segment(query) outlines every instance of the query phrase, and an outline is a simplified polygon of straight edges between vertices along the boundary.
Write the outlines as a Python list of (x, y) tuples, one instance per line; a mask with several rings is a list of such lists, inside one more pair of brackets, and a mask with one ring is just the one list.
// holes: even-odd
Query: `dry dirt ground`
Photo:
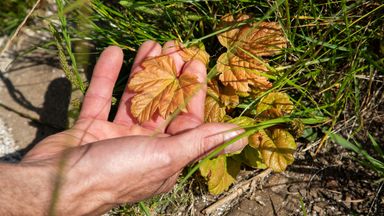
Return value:
[[(295, 163), (289, 167), (288, 171), (280, 174), (270, 174), (261, 181), (253, 182), (246, 192), (212, 212), (212, 215), (228, 215), (232, 216), (249, 215), (304, 215), (304, 211), (309, 215), (384, 215), (384, 191), (383, 184), (375, 184), (376, 176), (352, 160), (349, 153), (337, 146), (329, 143), (317, 157), (312, 157), (309, 152), (301, 151), (297, 154)], [(6, 57), (2, 56), (1, 63), (13, 61), (6, 69), (0, 73), (0, 117), (11, 130), (13, 137), (19, 149), (18, 153), (2, 158), (7, 159), (12, 156), (17, 158), (40, 140), (67, 127), (68, 123), (68, 109), (72, 92), (70, 83), (64, 78), (64, 74), (59, 68), (56, 57), (39, 51), (14, 59), (17, 55), (30, 46), (38, 35), (31, 35), (25, 30), (21, 34)], [(219, 197), (204, 195), (205, 202), (197, 202), (195, 214), (199, 214), (210, 205), (231, 194), (236, 189), (232, 189)], [(242, 178), (238, 178), (240, 184), (258, 173), (252, 171), (243, 171)], [(301, 144), (300, 149), (304, 149), (308, 144)]]
[(2, 69), (0, 75), (0, 117), (12, 131), (13, 137), (20, 152), (29, 148), (41, 139), (66, 127), (67, 123), (67, 112), (71, 91), (71, 85), (65, 78), (63, 73), (58, 67), (56, 58), (51, 55), (38, 51), (33, 52), (27, 55), (19, 56), (22, 52), (34, 46), (39, 39), (39, 35), (27, 29), (21, 31), (20, 36), (16, 38), (9, 50), (0, 57), (0, 65)]

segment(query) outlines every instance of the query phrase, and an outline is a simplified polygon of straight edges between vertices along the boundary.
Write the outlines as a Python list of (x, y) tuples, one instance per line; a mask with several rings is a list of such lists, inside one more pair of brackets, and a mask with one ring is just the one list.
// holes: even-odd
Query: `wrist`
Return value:
[(69, 151), (65, 152), (56, 158), (52, 170), (50, 170), (51, 176), (51, 195), (50, 214), (59, 215), (95, 215), (99, 213), (103, 213), (113, 206), (109, 189), (108, 187), (105, 191), (102, 182), (94, 175), (98, 173), (94, 171), (94, 167), (89, 167), (89, 163), (84, 158), (85, 152), (90, 150), (87, 148), (84, 147), (80, 148), (76, 148), (75, 151)]

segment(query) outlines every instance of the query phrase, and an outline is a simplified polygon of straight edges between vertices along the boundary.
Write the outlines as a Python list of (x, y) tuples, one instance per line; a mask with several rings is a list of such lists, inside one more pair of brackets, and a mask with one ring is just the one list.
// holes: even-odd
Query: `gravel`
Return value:
[(0, 161), (6, 161), (13, 162), (17, 161), (18, 156), (19, 156), (16, 152), (19, 148), (15, 143), (15, 142), (12, 135), (12, 129), (8, 128), (4, 121), (0, 118)]

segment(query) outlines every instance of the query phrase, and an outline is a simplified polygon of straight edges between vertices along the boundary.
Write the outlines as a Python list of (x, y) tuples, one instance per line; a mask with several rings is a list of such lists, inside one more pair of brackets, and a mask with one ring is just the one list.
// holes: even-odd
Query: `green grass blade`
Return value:
[(330, 138), (345, 148), (349, 149), (350, 150), (354, 151), (354, 152), (359, 154), (359, 153), (361, 149), (359, 148), (355, 145), (350, 142), (341, 136), (337, 134), (332, 133), (328, 135), (330, 136)]
[(379, 155), (380, 156), (384, 159), (384, 154), (380, 146), (376, 141), (371, 135), (372, 134), (368, 134), (368, 136), (375, 150)]
[[(339, 135), (332, 133), (329, 134), (329, 135), (331, 139), (345, 148), (349, 149), (353, 151), (359, 155), (362, 156), (365, 161), (360, 161), (376, 171), (384, 174), (384, 162), (381, 161), (374, 158), (365, 150), (361, 147), (355, 144), (353, 144)], [(369, 162), (369, 164), (368, 164), (365, 162)]]
[(141, 210), (142, 210), (145, 215), (146, 216), (151, 216), (151, 214), (148, 208), (142, 200), (140, 203), (139, 201), (139, 206)]

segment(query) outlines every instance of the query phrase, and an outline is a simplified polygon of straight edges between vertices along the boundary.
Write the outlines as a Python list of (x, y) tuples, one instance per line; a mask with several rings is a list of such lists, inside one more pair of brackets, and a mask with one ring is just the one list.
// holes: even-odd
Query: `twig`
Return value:
[(368, 213), (369, 216), (372, 212), (372, 210), (376, 202), (378, 197), (379, 197), (379, 193), (380, 194), (383, 187), (384, 182), (383, 184), (382, 182), (379, 187), (373, 200)]
[(9, 47), (11, 43), (18, 34), (21, 29), (25, 24), (29, 18), (35, 10), (36, 8), (39, 4), (41, 0), (37, 0), (35, 4), (34, 4), (32, 8), (26, 16), (22, 22), (15, 31), (11, 37), (7, 42), (3, 49), (1, 51), (0, 56), (2, 56), (8, 48)]
[(271, 173), (273, 171), (269, 168), (263, 171), (259, 174), (246, 181), (240, 185), (239, 186), (237, 189), (228, 195), (221, 199), (216, 202), (202, 211), (203, 214), (208, 215), (215, 212), (218, 208), (240, 196), (249, 189), (252, 183), (252, 182), (261, 180), (263, 179)]

